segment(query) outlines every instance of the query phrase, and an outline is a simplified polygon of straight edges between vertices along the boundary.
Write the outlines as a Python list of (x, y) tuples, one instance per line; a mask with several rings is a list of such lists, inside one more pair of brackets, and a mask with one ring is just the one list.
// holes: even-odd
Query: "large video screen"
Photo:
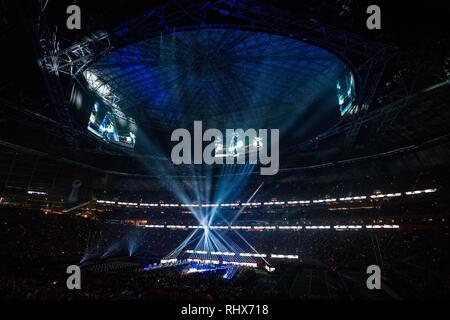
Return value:
[(223, 141), (216, 141), (215, 147), (215, 151), (214, 156), (217, 157), (238, 157), (239, 155), (252, 153), (256, 152), (263, 147), (263, 142), (261, 137), (254, 136), (252, 141), (247, 141), (246, 145), (245, 136), (240, 135), (237, 131), (232, 136), (230, 140), (225, 145)]
[(352, 107), (355, 100), (355, 87), (353, 74), (349, 70), (345, 70), (345, 76), (341, 79), (337, 80), (336, 86), (337, 90), (338, 103), (339, 105), (341, 116), (344, 116)]
[(134, 148), (136, 140), (136, 136), (137, 126), (133, 119), (125, 117), (125, 115), (121, 114), (116, 110), (101, 102), (95, 102), (90, 115), (87, 129), (94, 134), (107, 142), (113, 143), (130, 148)]

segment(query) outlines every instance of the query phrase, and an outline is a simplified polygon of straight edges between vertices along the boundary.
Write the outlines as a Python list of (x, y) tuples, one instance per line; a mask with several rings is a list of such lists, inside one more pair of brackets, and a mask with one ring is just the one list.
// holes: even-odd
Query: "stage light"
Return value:
[(29, 191), (26, 192), (30, 195), (47, 195), (47, 194), (46, 192), (42, 192), (29, 190)]
[(159, 262), (162, 264), (173, 264), (178, 262), (178, 259), (163, 259)]
[(278, 259), (298, 259), (298, 255), (286, 255), (274, 254), (270, 254), (271, 258)]

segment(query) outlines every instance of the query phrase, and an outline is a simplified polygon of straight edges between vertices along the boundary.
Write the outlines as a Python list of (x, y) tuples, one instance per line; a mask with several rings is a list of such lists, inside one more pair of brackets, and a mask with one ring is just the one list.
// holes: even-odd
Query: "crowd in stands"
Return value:
[[(240, 192), (236, 192), (236, 198), (226, 200), (232, 202), (236, 201), (245, 202), (258, 189), (253, 201), (258, 202), (274, 199), (287, 201), (292, 199), (303, 200), (325, 198), (365, 195), (369, 195), (375, 192), (400, 192), (430, 188), (440, 188), (447, 185), (448, 175), (438, 172), (423, 171), (412, 174), (381, 176), (375, 176), (369, 175), (355, 179), (350, 176), (343, 180), (338, 177), (334, 180), (328, 176), (323, 181), (311, 174), (307, 177), (300, 175), (294, 175), (290, 172), (279, 174), (275, 176), (267, 176), (263, 178), (243, 179), (239, 175), (221, 178), (217, 178), (220, 183), (213, 184), (210, 191), (212, 195), (220, 193), (219, 187), (224, 184), (240, 188)], [(165, 182), (160, 180), (148, 181), (146, 186), (141, 186), (145, 191), (139, 191), (119, 185), (119, 190), (98, 190), (94, 193), (98, 199), (109, 200), (116, 199), (127, 202), (157, 202), (161, 200), (167, 203), (176, 203), (183, 202), (176, 196), (182, 189), (184, 198), (194, 202), (198, 201), (198, 193), (194, 190), (202, 190), (204, 183), (200, 178), (196, 179), (188, 178), (184, 179), (180, 178)]]
[[(69, 291), (65, 286), (67, 265), (78, 264), (88, 256), (108, 258), (129, 255), (131, 249), (134, 255), (162, 258), (169, 253), (185, 239), (189, 231), (158, 230), (122, 225), (111, 225), (96, 220), (67, 215), (51, 215), (38, 211), (2, 207), (0, 211), (0, 283), (2, 283), (0, 296), (4, 299), (88, 299), (212, 299), (257, 297), (263, 299), (286, 299), (311, 297), (303, 293), (293, 294), (290, 286), (279, 285), (282, 279), (286, 280), (289, 273), (296, 280), (298, 271), (305, 273), (305, 269), (322, 270), (333, 273), (364, 272), (368, 265), (376, 264), (381, 266), (387, 281), (406, 297), (436, 297), (449, 296), (449, 259), (447, 246), (450, 235), (448, 228), (414, 230), (344, 231), (329, 230), (302, 232), (248, 232), (244, 234), (246, 240), (254, 246), (259, 253), (297, 254), (300, 259), (288, 262), (273, 261), (276, 271), (272, 273), (265, 273), (258, 270), (241, 270), (233, 280), (226, 280), (216, 274), (185, 275), (175, 270), (144, 271), (140, 268), (121, 270), (114, 269), (108, 272), (83, 271), (83, 290)], [(350, 295), (339, 289), (331, 299)], [(258, 286), (248, 284), (258, 282)]]

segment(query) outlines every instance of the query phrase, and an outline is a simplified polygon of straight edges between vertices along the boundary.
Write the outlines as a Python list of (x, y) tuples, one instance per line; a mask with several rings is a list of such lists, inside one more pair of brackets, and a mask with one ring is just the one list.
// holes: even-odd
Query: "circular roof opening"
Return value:
[(192, 125), (194, 120), (201, 120), (209, 127), (226, 128), (278, 128), (282, 132), (295, 132), (296, 138), (305, 139), (332, 127), (350, 107), (355, 97), (353, 77), (349, 67), (335, 55), (314, 45), (291, 38), (267, 33), (234, 29), (216, 29), (211, 28), (175, 32), (144, 40), (118, 49), (94, 63), (88, 70), (99, 78), (117, 98), (116, 104), (124, 114), (135, 118), (140, 128), (155, 128), (171, 130)]

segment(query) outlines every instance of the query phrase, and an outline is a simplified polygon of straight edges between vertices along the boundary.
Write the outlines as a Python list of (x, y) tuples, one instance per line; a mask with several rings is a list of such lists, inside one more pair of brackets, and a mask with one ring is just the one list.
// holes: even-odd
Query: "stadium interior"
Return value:
[[(367, 0), (304, 1), (294, 4), (255, 0), (75, 1), (82, 11), (82, 29), (68, 31), (66, 9), (73, 1), (34, 0), (21, 5), (0, 0), (0, 34), (4, 47), (0, 88), (0, 295), (3, 300), (368, 300), (437, 299), (450, 298), (449, 230), (450, 206), (450, 55), (447, 25), (436, 17), (419, 25), (409, 25), (420, 13), (448, 17), (448, 7), (408, 8), (386, 3), (382, 31), (365, 28)], [(173, 131), (181, 127), (193, 133), (194, 121), (202, 121), (203, 129), (214, 128), (223, 131), (230, 128), (279, 130), (279, 167), (275, 175), (262, 175), (260, 163), (174, 164), (171, 158)], [(214, 152), (226, 152), (226, 159), (270, 149), (257, 138), (251, 141), (237, 134), (231, 141), (216, 141)], [(78, 265), (82, 272), (82, 290), (67, 290), (67, 266)], [(367, 289), (367, 267), (375, 265), (381, 269), (381, 290)]]

